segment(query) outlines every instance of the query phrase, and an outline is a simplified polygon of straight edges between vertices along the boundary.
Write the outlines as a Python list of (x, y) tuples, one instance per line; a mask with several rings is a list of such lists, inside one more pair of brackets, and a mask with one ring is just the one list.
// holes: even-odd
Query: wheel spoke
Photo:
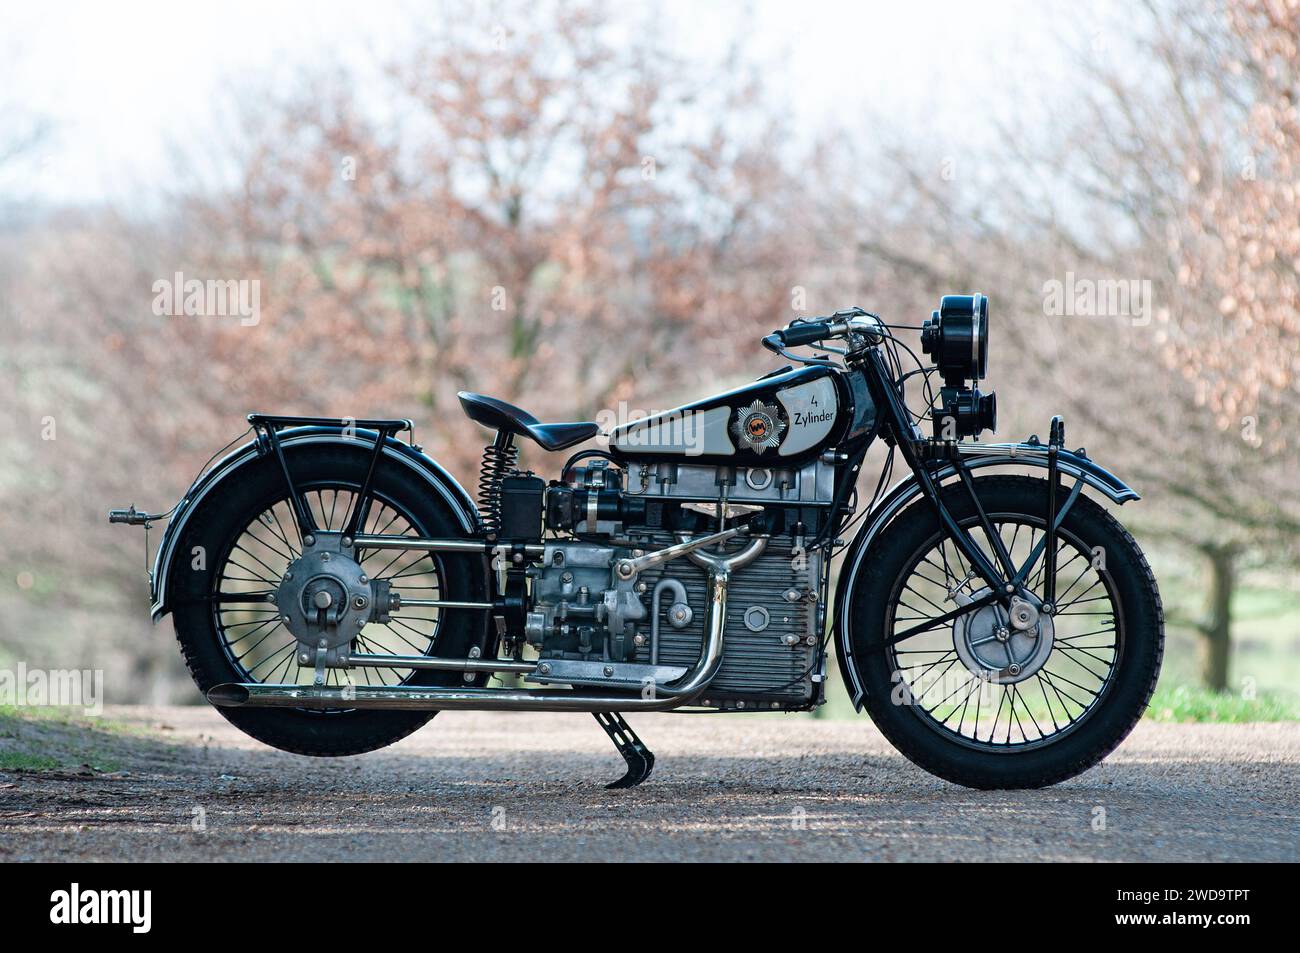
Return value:
[[(1089, 715), (1113, 677), (1120, 655), (1120, 633), (1116, 624), (1118, 607), (1108, 576), (1092, 565), (1091, 550), (1064, 528), (1057, 531), (1056, 610), (1027, 631), (1017, 630), (983, 580), (972, 573), (961, 551), (948, 538), (936, 535), (915, 556), (904, 576), (896, 583), (885, 633), (885, 648), (896, 676), (908, 689), (916, 717), (976, 748), (1049, 744)], [(1016, 566), (1022, 566), (1043, 540), (1042, 517), (990, 513), (991, 529), (968, 525), (977, 543), (986, 547), (1000, 541)], [(1047, 561), (1039, 559), (1027, 581), (1026, 592), (1041, 600)], [(993, 685), (999, 686), (997, 702), (984, 694)]]
[[(280, 609), (271, 602), (290, 563), (302, 556), (302, 539), (287, 496), (260, 511), (233, 539), (216, 573), (212, 601), (214, 625), (229, 660), (244, 681), (299, 683), (314, 676), (314, 667), (298, 663), (298, 643), (281, 620)], [(377, 656), (433, 653), (443, 614), (435, 608), (418, 609), (381, 626), (368, 626), (355, 638), (355, 651)], [(445, 590), (439, 560), (431, 554), (358, 550), (355, 557), (371, 579), (393, 581), (404, 590), (420, 593), (421, 598), (435, 598)], [(343, 484), (300, 485), (301, 499), (310, 516), (322, 532), (337, 532), (356, 499), (356, 487)], [(375, 497), (365, 520), (373, 534), (423, 535), (407, 511)], [(325, 684), (338, 686), (350, 681), (349, 672), (366, 685), (398, 685), (412, 678), (413, 670), (383, 666), (328, 670)]]
[[(275, 522), (279, 530), (279, 535), (285, 542), (294, 558), (297, 558), (300, 554), (300, 549), (294, 547), (290, 540), (287, 532), (285, 531), (278, 515), (273, 508), (271, 512)], [(298, 529), (296, 521), (290, 520), (291, 524), (294, 528), (295, 532), (301, 547), (301, 534)]]

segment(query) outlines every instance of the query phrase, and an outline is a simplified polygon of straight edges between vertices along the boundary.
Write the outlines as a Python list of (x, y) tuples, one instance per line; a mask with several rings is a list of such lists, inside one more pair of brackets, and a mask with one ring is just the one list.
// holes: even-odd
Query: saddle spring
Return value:
[(520, 448), (514, 445), (512, 435), (499, 432), (495, 441), (484, 448), (479, 476), (478, 501), (481, 518), (487, 533), (494, 535), (499, 533), (501, 525), (501, 495), (503, 479), (514, 471)]

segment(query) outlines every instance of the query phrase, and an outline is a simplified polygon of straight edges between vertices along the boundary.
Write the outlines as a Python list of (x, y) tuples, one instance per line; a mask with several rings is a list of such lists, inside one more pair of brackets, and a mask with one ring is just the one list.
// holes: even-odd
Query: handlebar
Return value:
[(791, 347), (814, 343), (832, 336), (833, 330), (829, 321), (821, 320), (809, 322), (803, 322), (791, 325), (774, 333), (785, 347)]
[(859, 308), (853, 308), (838, 312), (830, 317), (798, 322), (773, 332), (762, 339), (763, 346), (772, 351), (780, 353), (782, 349), (816, 343), (831, 338), (865, 335), (870, 343), (879, 343), (881, 329), (877, 317)]

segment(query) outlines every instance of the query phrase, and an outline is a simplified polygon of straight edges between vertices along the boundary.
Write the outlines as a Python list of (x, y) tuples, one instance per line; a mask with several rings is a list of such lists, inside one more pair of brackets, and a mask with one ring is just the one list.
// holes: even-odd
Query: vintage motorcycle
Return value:
[[(484, 452), (477, 502), (413, 442), (411, 420), (249, 415), (249, 442), (208, 466), (169, 514), (114, 510), (109, 521), (139, 525), (169, 519), (150, 574), (154, 620), (171, 611), (184, 657), (199, 688), (232, 724), (269, 745), (308, 755), (350, 755), (392, 744), (446, 709), (590, 712), (628, 762), (618, 788), (643, 782), (655, 761), (621, 712), (806, 712), (824, 703), (830, 643), (850, 697), (906, 757), (938, 776), (976, 788), (1021, 788), (1053, 784), (1092, 767), (1127, 737), (1151, 697), (1163, 653), (1163, 611), (1154, 576), (1134, 539), (1084, 488), (1120, 505), (1139, 495), (1079, 450), (1066, 450), (1061, 418), (1053, 418), (1047, 442), (983, 443), (974, 438), (996, 428), (996, 398), (975, 386), (986, 374), (989, 322), (986, 297), (948, 295), (918, 330), (926, 365), (880, 317), (857, 308), (791, 324), (761, 342), (793, 364), (718, 396), (612, 427), (599, 446), (572, 454), (551, 482), (516, 468), (520, 440), (557, 452), (601, 437), (597, 423), (544, 423), (500, 399), (461, 392), (464, 413), (496, 434)], [(878, 439), (888, 454), (869, 503), (860, 502), (858, 484), (867, 451)], [(916, 376), (924, 387), (928, 408), (915, 414), (905, 400), (905, 384)], [(911, 474), (886, 491), (897, 454)], [(832, 600), (832, 563), (842, 554)]]

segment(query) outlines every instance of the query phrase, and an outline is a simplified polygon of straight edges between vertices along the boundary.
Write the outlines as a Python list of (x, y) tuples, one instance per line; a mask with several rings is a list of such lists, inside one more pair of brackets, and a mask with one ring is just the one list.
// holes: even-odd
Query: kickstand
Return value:
[(646, 747), (619, 712), (599, 712), (594, 714), (595, 718), (613, 742), (627, 763), (628, 770), (624, 777), (605, 786), (609, 789), (628, 788), (638, 785), (649, 777), (655, 761), (653, 753)]

